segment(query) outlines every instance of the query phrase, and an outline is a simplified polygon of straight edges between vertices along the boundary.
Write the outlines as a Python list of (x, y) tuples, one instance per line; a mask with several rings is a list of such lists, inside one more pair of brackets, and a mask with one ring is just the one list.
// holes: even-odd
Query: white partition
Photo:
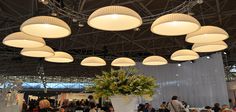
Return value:
[(136, 67), (143, 73), (149, 75), (156, 77), (160, 86), (157, 90), (156, 94), (155, 94), (153, 102), (152, 102), (154, 107), (158, 107), (162, 101), (169, 101), (174, 94), (180, 97), (180, 100), (184, 100), (189, 104), (194, 107), (202, 107), (208, 105), (212, 106), (214, 103), (218, 102), (221, 104), (228, 104), (228, 96), (226, 84), (224, 78), (224, 74), (225, 76), (222, 58), (221, 53), (217, 53), (210, 56), (210, 59), (203, 57), (197, 60), (193, 63), (187, 62), (182, 63), (180, 67), (178, 64), (171, 64), (160, 66), (145, 66), (140, 63), (138, 63)]

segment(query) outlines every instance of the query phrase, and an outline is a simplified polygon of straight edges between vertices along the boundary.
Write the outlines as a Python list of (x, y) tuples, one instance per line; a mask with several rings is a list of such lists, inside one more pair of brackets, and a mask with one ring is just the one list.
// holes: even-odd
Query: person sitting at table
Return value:
[(168, 112), (167, 106), (166, 102), (162, 102), (161, 106), (160, 104), (159, 112)]

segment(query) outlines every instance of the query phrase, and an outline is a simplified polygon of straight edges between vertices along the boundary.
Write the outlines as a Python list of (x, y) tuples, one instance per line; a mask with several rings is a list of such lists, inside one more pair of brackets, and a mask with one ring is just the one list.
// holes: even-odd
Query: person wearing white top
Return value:
[(170, 109), (170, 112), (184, 112), (185, 110), (183, 109), (185, 109), (183, 105), (180, 101), (176, 100), (179, 98), (177, 96), (173, 96), (171, 101), (169, 102), (167, 107), (169, 111)]

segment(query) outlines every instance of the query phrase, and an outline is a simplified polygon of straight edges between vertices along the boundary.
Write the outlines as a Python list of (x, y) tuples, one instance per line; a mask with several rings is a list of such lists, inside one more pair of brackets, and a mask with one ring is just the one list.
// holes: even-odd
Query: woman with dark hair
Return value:
[(221, 108), (220, 109), (220, 104), (219, 103), (215, 103), (213, 108), (211, 109), (215, 112), (220, 112)]

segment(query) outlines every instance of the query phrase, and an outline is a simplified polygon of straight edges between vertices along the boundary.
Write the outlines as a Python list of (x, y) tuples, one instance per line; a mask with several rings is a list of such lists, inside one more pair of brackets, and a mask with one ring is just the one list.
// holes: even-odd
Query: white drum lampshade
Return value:
[(112, 61), (111, 65), (113, 66), (126, 67), (131, 66), (135, 66), (136, 65), (135, 61), (129, 58), (125, 57), (119, 57), (121, 58), (116, 58), (116, 59)]
[(156, 19), (153, 23), (151, 27), (151, 31), (156, 34), (168, 36), (175, 36), (184, 35), (198, 30), (200, 27), (201, 26), (197, 19), (191, 16), (186, 14), (176, 13), (171, 13), (173, 14), (168, 14), (160, 17)]
[(142, 61), (143, 65), (164, 65), (168, 63), (168, 61), (164, 58), (160, 56), (148, 56), (150, 57), (146, 57), (143, 61), (143, 63)]
[(131, 9), (123, 6), (105, 6), (107, 7), (103, 7), (93, 12), (89, 17), (87, 22), (89, 26), (94, 27), (92, 28), (108, 31), (122, 31), (131, 29), (139, 27), (142, 23), (142, 19), (139, 15), (138, 13)]
[(179, 50), (175, 52), (171, 55), (171, 60), (178, 61), (184, 61), (195, 60), (199, 58), (199, 55), (195, 52), (191, 50), (185, 49), (181, 49), (183, 50)]
[(16, 32), (14, 33), (13, 33), (7, 36), (3, 39), (3, 44), (8, 46), (20, 48), (32, 48), (41, 47), (45, 46), (46, 43), (45, 42), (43, 39), (43, 38), (33, 36), (26, 34), (22, 32)]
[(227, 48), (229, 46), (223, 41), (216, 41), (218, 42), (203, 43), (196, 43), (192, 46), (192, 50), (198, 52), (214, 52), (223, 50)]
[(92, 57), (88, 57), (82, 60), (81, 63), (82, 66), (105, 66), (106, 64), (106, 63), (103, 59), (99, 57), (91, 56)]
[(27, 20), (21, 25), (20, 29), (21, 31), (30, 35), (41, 37), (48, 38), (60, 38), (65, 37), (71, 34), (71, 30), (67, 23), (66, 23), (62, 20), (55, 17), (47, 16), (35, 16), (37, 17), (33, 17)]
[(21, 50), (21, 54), (25, 56), (32, 57), (38, 57), (39, 58), (53, 56), (54, 54), (54, 50), (48, 46), (42, 46), (44, 47), (32, 48), (24, 48)]
[(205, 26), (201, 27), (198, 31), (191, 33), (187, 35), (185, 40), (190, 43), (206, 43), (220, 41), (227, 39), (229, 36), (227, 32), (221, 28), (214, 26)]
[(69, 54), (65, 52), (58, 51), (54, 52), (56, 54), (54, 55), (49, 57), (45, 57), (45, 60), (49, 62), (60, 63), (68, 63), (73, 62), (74, 58), (73, 60), (73, 57)]

